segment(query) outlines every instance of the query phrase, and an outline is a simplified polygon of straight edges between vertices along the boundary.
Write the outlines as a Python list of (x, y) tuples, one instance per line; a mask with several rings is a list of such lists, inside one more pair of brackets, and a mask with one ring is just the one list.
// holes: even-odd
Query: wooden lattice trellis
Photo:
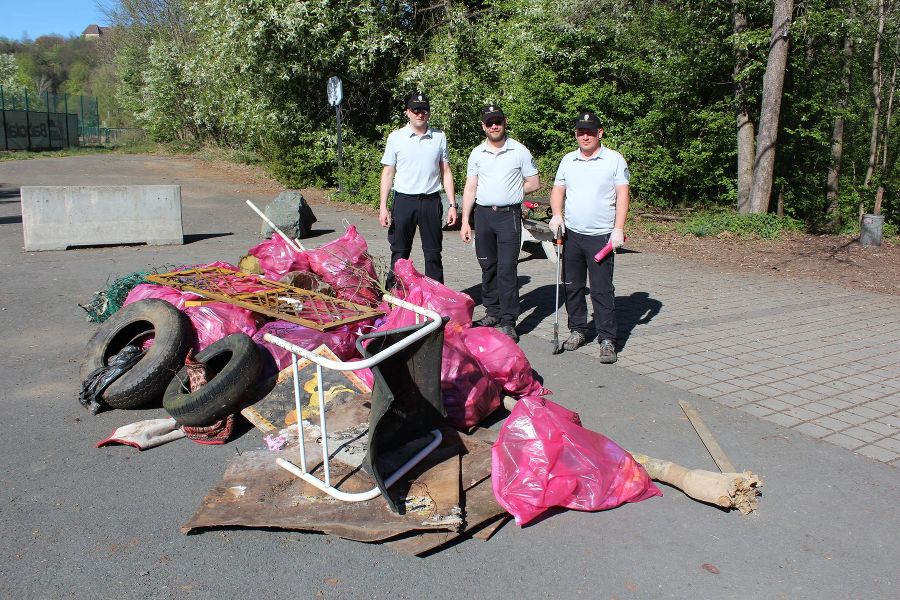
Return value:
[(147, 281), (195, 293), (206, 299), (219, 301), (234, 305), (278, 319), (295, 323), (321, 331), (325, 331), (343, 325), (383, 315), (381, 311), (307, 290), (272, 281), (250, 274), (218, 267), (197, 268), (146, 276)]

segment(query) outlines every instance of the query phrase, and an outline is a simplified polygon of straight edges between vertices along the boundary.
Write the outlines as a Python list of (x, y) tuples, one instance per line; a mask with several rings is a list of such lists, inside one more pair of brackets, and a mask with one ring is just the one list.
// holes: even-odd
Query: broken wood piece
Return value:
[(737, 470), (702, 419), (698, 411), (688, 401), (678, 401), (681, 407), (713, 459), (716, 463), (722, 473), (735, 473)]
[(693, 499), (729, 509), (736, 509), (746, 515), (758, 508), (758, 489), (764, 484), (761, 478), (749, 471), (741, 473), (731, 472), (719, 473), (698, 469), (688, 469), (670, 461), (655, 458), (642, 454), (631, 454), (647, 471), (651, 479), (674, 486)]

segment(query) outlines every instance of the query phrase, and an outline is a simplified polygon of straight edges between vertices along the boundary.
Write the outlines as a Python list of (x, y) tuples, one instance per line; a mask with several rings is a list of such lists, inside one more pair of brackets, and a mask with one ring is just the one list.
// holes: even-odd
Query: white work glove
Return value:
[(618, 228), (614, 228), (610, 235), (609, 242), (614, 249), (618, 249), (624, 245), (625, 238), (623, 229)]
[(563, 235), (565, 233), (565, 229), (563, 217), (559, 215), (554, 215), (550, 220), (548, 224), (549, 229), (556, 239), (560, 239)]

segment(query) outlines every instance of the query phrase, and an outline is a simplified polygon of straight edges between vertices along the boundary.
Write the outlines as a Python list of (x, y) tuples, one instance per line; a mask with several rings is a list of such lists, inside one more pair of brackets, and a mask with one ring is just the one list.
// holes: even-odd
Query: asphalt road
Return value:
[[(106, 155), (0, 163), (0, 461), (0, 597), (5, 598), (336, 598), (900, 598), (897, 499), (900, 495), (900, 477), (893, 467), (722, 406), (679, 389), (572, 352), (553, 357), (545, 340), (524, 334), (521, 345), (557, 401), (581, 413), (583, 423), (629, 448), (697, 468), (716, 469), (677, 403), (684, 398), (695, 404), (737, 467), (751, 469), (766, 479), (759, 511), (745, 517), (694, 502), (676, 490), (661, 485), (665, 496), (599, 513), (561, 512), (523, 529), (510, 523), (488, 542), (468, 540), (425, 558), (412, 558), (386, 548), (319, 535), (280, 531), (227, 529), (186, 536), (178, 532), (236, 453), (263, 446), (253, 429), (223, 446), (198, 446), (184, 439), (143, 453), (127, 447), (95, 449), (93, 444), (124, 423), (163, 415), (162, 409), (132, 412), (110, 411), (93, 417), (77, 403), (81, 351), (94, 329), (79, 307), (112, 277), (155, 266), (236, 259), (258, 241), (259, 222), (242, 203), (249, 198), (265, 202), (275, 194), (194, 171), (188, 159)], [(130, 246), (24, 253), (19, 185), (175, 183), (182, 184), (186, 245), (166, 247)], [(373, 227), (374, 213), (338, 205), (318, 204), (314, 246), (334, 238), (344, 218), (369, 233), (372, 253), (387, 253), (383, 235)], [(460, 260), (472, 260), (472, 285), (478, 282), (474, 257), (460, 251)]]

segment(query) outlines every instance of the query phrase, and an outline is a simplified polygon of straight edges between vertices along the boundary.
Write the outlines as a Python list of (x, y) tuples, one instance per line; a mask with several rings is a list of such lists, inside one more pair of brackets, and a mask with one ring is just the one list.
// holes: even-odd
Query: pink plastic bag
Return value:
[(277, 281), (288, 272), (297, 271), (310, 271), (309, 261), (305, 252), (299, 252), (278, 235), (274, 234), (271, 239), (266, 240), (249, 250), (248, 254), (257, 257), (264, 274), (265, 278)]
[(466, 347), (461, 337), (452, 333), (446, 333), (444, 341), (441, 370), (441, 386), (444, 404), (451, 424), (458, 429), (465, 430), (475, 426), (488, 415), (501, 406), (500, 388)]
[(346, 361), (359, 355), (354, 344), (359, 335), (347, 325), (327, 332), (321, 332), (301, 325), (283, 321), (273, 321), (262, 326), (253, 336), (253, 340), (270, 352), (274, 359), (279, 371), (291, 365), (291, 353), (280, 347), (264, 340), (264, 334), (271, 333), (306, 350), (314, 350), (323, 344), (329, 347), (340, 360)]
[(126, 305), (139, 301), (152, 298), (160, 299), (168, 302), (180, 310), (184, 310), (186, 301), (200, 299), (199, 295), (189, 292), (184, 292), (171, 287), (154, 284), (139, 284), (132, 289), (127, 296), (123, 304)]
[(550, 507), (559, 506), (576, 510), (595, 511), (612, 508), (626, 502), (635, 502), (663, 494), (652, 482), (643, 467), (626, 451), (604, 436), (582, 427), (578, 415), (544, 398), (524, 397), (519, 400), (504, 424), (492, 449), (492, 484), (495, 497), (502, 507), (512, 514), (520, 526), (527, 524)]
[(502, 389), (504, 393), (514, 397), (526, 396), (541, 396), (552, 393), (534, 379), (534, 372), (526, 356), (519, 346), (503, 333), (493, 327), (472, 327), (462, 330), (460, 334), (466, 347)]
[[(394, 271), (397, 282), (392, 293), (399, 298), (420, 306), (433, 310), (442, 316), (450, 318), (450, 322), (461, 328), (471, 327), (474, 307), (474, 301), (471, 297), (464, 293), (456, 291), (418, 272), (414, 267), (412, 261), (405, 259), (400, 259), (395, 263)], [(394, 308), (408, 314), (414, 323), (414, 314), (404, 309)]]
[(199, 352), (214, 342), (230, 334), (241, 332), (253, 337), (257, 330), (257, 324), (253, 313), (248, 310), (218, 301), (197, 306), (184, 308), (183, 312), (189, 317), (194, 327), (196, 338), (193, 346), (195, 351)]
[(376, 278), (374, 267), (365, 239), (358, 233), (355, 227), (351, 225), (343, 236), (317, 249), (306, 252), (311, 270), (334, 288), (337, 297), (365, 306), (377, 306), (380, 296), (374, 284)]

